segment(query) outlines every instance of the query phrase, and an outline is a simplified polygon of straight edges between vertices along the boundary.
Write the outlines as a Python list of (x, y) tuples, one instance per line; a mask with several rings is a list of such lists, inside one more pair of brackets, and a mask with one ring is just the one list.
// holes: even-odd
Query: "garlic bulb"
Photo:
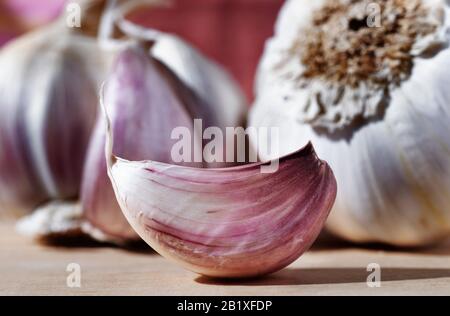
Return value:
[[(97, 105), (97, 91), (107, 69), (110, 57), (99, 50), (95, 39), (65, 25), (66, 19), (62, 18), (53, 24), (15, 40), (0, 51), (0, 102), (0, 186), (0, 217), (14, 217), (31, 212), (36, 206), (51, 200), (69, 200), (77, 198), (79, 190), (86, 149), (95, 120)], [(85, 9), (93, 8), (93, 2), (86, 5)]]
[(380, 242), (403, 246), (415, 246), (430, 243), (448, 235), (450, 231), (450, 93), (450, 81), (450, 8), (447, 0), (388, 0), (384, 1), (328, 0), (292, 0), (286, 2), (277, 23), (275, 36), (269, 40), (259, 70), (256, 89), (258, 96), (250, 116), (250, 126), (278, 126), (280, 130), (280, 151), (287, 154), (311, 140), (320, 156), (329, 162), (335, 172), (339, 188), (336, 204), (328, 221), (328, 228), (337, 235), (354, 242)]
[[(172, 129), (179, 127), (186, 127), (193, 132), (194, 119), (202, 119), (204, 129), (214, 125), (224, 129), (228, 126), (238, 126), (243, 119), (246, 107), (241, 92), (235, 88), (235, 84), (222, 69), (208, 61), (193, 48), (176, 37), (167, 35), (159, 38), (152, 46), (150, 53), (145, 49), (143, 44), (132, 44), (118, 55), (117, 60), (107, 81), (105, 96), (116, 131), (114, 151), (123, 157), (133, 160), (151, 159), (159, 162), (174, 163), (171, 158), (171, 151), (176, 141), (171, 138)], [(107, 175), (104, 153), (105, 131), (103, 119), (99, 119), (91, 143), (84, 173), (82, 189), (82, 201), (84, 215), (92, 225), (108, 236), (118, 239), (126, 240), (138, 238), (134, 231), (123, 217)], [(224, 106), (221, 93), (228, 93), (229, 107)], [(188, 166), (207, 167), (207, 163), (181, 163)]]
[(217, 122), (217, 126), (221, 128), (242, 126), (248, 111), (247, 102), (244, 93), (231, 75), (223, 68), (203, 55), (196, 49), (178, 37), (168, 34), (160, 34), (157, 38), (151, 50), (152, 56), (163, 63), (168, 67), (183, 81), (186, 86), (194, 91), (198, 96), (212, 107), (216, 114)]

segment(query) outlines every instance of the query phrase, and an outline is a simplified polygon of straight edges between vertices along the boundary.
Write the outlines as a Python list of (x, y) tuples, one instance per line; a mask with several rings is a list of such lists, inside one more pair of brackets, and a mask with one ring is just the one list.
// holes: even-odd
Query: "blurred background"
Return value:
[[(129, 16), (130, 19), (143, 25), (148, 26), (164, 31), (177, 34), (196, 46), (204, 53), (226, 67), (239, 82), (250, 100), (253, 98), (253, 84), (254, 74), (266, 40), (273, 32), (273, 26), (279, 10), (285, 0), (172, 0), (172, 5), (167, 8), (154, 8), (137, 12)], [(0, 0), (0, 46), (17, 36), (49, 22), (56, 18), (69, 0)]]

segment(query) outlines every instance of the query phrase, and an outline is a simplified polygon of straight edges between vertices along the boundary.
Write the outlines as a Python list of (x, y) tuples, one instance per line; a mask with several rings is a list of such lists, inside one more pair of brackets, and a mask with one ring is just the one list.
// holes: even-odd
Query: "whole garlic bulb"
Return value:
[(100, 51), (95, 38), (87, 36), (75, 29), (68, 28), (63, 17), (57, 22), (22, 37), (5, 46), (0, 52), (0, 113), (0, 211), (0, 217), (16, 217), (30, 212), (41, 204), (53, 200), (68, 200), (77, 198), (79, 190), (86, 151), (91, 132), (95, 122), (99, 87), (109, 63), (110, 56)]
[(338, 198), (328, 221), (328, 228), (337, 235), (354, 242), (380, 242), (403, 246), (415, 246), (430, 243), (450, 234), (450, 53), (450, 9), (448, 0), (388, 0), (384, 1), (330, 0), (290, 0), (284, 5), (276, 26), (276, 34), (268, 43), (259, 70), (256, 89), (258, 96), (250, 116), (250, 126), (279, 126), (281, 154), (292, 152), (311, 140), (320, 156), (331, 164), (338, 182)]

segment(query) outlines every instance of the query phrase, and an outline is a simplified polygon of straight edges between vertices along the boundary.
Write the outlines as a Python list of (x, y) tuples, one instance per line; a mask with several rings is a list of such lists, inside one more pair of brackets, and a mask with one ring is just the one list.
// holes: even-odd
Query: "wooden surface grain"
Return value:
[[(307, 253), (286, 269), (264, 278), (244, 281), (221, 281), (208, 279), (184, 270), (145, 248), (137, 250), (126, 250), (110, 247), (81, 244), (64, 247), (45, 246), (18, 235), (13, 226), (2, 224), (0, 228), (0, 295), (211, 295), (215, 296), (230, 295), (388, 295), (397, 294), (450, 295), (450, 241), (432, 249), (420, 249), (410, 252), (373, 246), (369, 248), (358, 248), (349, 244), (324, 242), (318, 243)], [(369, 263), (379, 264), (381, 268), (381, 288), (369, 288), (365, 280), (369, 274), (366, 270)], [(66, 281), (69, 274), (66, 269), (70, 263), (77, 263), (81, 268), (81, 288), (69, 288)]]

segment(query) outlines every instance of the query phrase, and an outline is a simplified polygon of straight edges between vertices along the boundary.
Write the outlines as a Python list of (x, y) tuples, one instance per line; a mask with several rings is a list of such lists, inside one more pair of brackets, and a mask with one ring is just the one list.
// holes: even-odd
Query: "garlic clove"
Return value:
[(108, 172), (118, 201), (124, 215), (139, 236), (162, 255), (197, 273), (214, 277), (249, 277), (267, 274), (283, 268), (298, 258), (313, 242), (321, 230), (336, 197), (336, 184), (332, 171), (326, 163), (318, 159), (311, 144), (291, 155), (280, 159), (278, 172), (270, 174), (261, 172), (262, 163), (224, 169), (203, 169), (173, 165), (152, 161), (131, 161), (118, 158), (112, 154), (113, 146), (112, 125), (107, 117), (106, 122), (107, 131), (106, 152)]
[(310, 144), (301, 151), (281, 159), (278, 173), (268, 175), (260, 173), (260, 164), (221, 169), (197, 169), (154, 162), (133, 162), (117, 159), (109, 171), (117, 197), (124, 213), (131, 225), (145, 241), (162, 255), (197, 273), (214, 277), (249, 277), (262, 275), (277, 271), (290, 264), (309, 248), (321, 230), (335, 199), (336, 185), (331, 169), (315, 156), (313, 149)]
[[(193, 120), (200, 117), (203, 121), (203, 127), (216, 126), (221, 126), (218, 110), (212, 105), (206, 103), (189, 88), (166, 66), (149, 55), (142, 45), (133, 44), (118, 55), (106, 86), (105, 97), (109, 106), (114, 127), (118, 132), (115, 136), (115, 152), (128, 159), (137, 160), (148, 158), (158, 161), (173, 163), (171, 156), (171, 151), (174, 145), (178, 140), (172, 139), (172, 130), (177, 127), (186, 127), (193, 132)], [(82, 186), (82, 200), (84, 215), (93, 226), (108, 235), (126, 240), (138, 238), (136, 234), (126, 221), (121, 212), (108, 177), (104, 155), (105, 131), (103, 118), (99, 118), (90, 146), (85, 167)], [(199, 167), (207, 166), (201, 161), (181, 164)]]

